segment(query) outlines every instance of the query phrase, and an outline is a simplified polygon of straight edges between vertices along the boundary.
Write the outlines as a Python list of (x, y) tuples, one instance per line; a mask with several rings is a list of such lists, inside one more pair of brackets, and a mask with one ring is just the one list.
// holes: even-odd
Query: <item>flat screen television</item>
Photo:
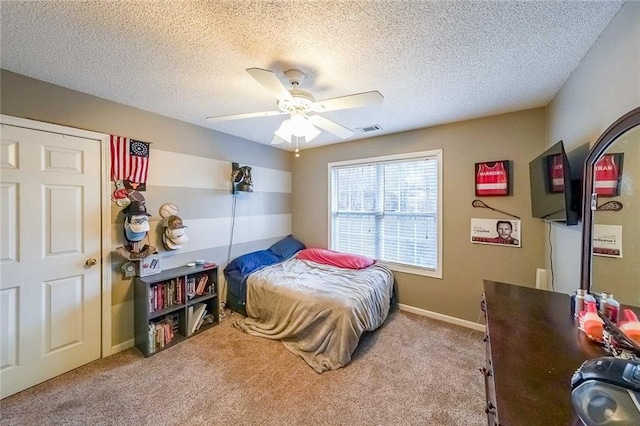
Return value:
[(566, 222), (566, 225), (577, 225), (580, 214), (580, 179), (572, 180), (569, 162), (565, 152), (563, 142), (559, 141), (529, 163), (532, 217), (548, 221)]

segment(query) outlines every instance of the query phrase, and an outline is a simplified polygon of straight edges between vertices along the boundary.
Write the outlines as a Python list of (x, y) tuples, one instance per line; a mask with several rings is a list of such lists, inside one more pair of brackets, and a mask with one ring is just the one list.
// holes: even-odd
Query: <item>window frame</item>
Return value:
[(435, 159), (437, 166), (437, 192), (436, 227), (438, 237), (436, 247), (436, 252), (437, 260), (435, 269), (428, 268), (417, 266), (413, 266), (380, 260), (379, 263), (384, 265), (393, 271), (401, 272), (410, 274), (442, 279), (443, 225), (443, 149), (437, 149), (435, 150), (423, 151), (373, 157), (333, 162), (328, 163), (328, 172), (327, 176), (328, 190), (328, 210), (327, 214), (328, 222), (328, 232), (327, 239), (329, 248), (332, 246), (332, 170), (337, 167), (376, 164), (383, 162), (411, 160), (428, 157)]

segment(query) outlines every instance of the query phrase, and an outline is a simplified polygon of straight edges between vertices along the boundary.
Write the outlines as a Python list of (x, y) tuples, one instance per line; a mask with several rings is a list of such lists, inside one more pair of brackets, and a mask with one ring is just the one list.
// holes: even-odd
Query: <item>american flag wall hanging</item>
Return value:
[(117, 136), (111, 135), (110, 140), (111, 170), (111, 180), (115, 182), (127, 180), (134, 183), (145, 184), (147, 179), (149, 160), (149, 149), (150, 143)]

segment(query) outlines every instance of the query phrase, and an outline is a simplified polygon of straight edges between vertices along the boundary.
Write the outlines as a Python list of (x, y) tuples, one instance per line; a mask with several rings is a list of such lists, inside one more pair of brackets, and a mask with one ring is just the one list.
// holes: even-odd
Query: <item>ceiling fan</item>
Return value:
[(344, 109), (376, 105), (381, 104), (384, 96), (377, 91), (372, 91), (333, 98), (322, 101), (316, 101), (312, 94), (297, 88), (305, 76), (300, 70), (292, 69), (285, 72), (285, 76), (293, 87), (289, 90), (284, 86), (274, 73), (268, 70), (257, 68), (249, 68), (245, 70), (256, 80), (276, 97), (278, 110), (271, 111), (207, 117), (208, 122), (214, 122), (289, 114), (290, 118), (284, 121), (275, 133), (271, 144), (280, 144), (286, 142), (308, 142), (320, 134), (319, 128), (345, 139), (353, 135), (354, 131), (318, 114), (319, 113)]

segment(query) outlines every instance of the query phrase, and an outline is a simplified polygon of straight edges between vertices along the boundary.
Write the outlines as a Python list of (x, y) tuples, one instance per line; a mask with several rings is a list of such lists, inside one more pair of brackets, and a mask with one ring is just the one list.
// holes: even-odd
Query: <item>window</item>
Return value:
[(359, 254), (376, 258), (394, 270), (441, 278), (441, 204), (442, 150), (432, 151), (333, 163), (329, 163), (330, 215), (330, 249)]

